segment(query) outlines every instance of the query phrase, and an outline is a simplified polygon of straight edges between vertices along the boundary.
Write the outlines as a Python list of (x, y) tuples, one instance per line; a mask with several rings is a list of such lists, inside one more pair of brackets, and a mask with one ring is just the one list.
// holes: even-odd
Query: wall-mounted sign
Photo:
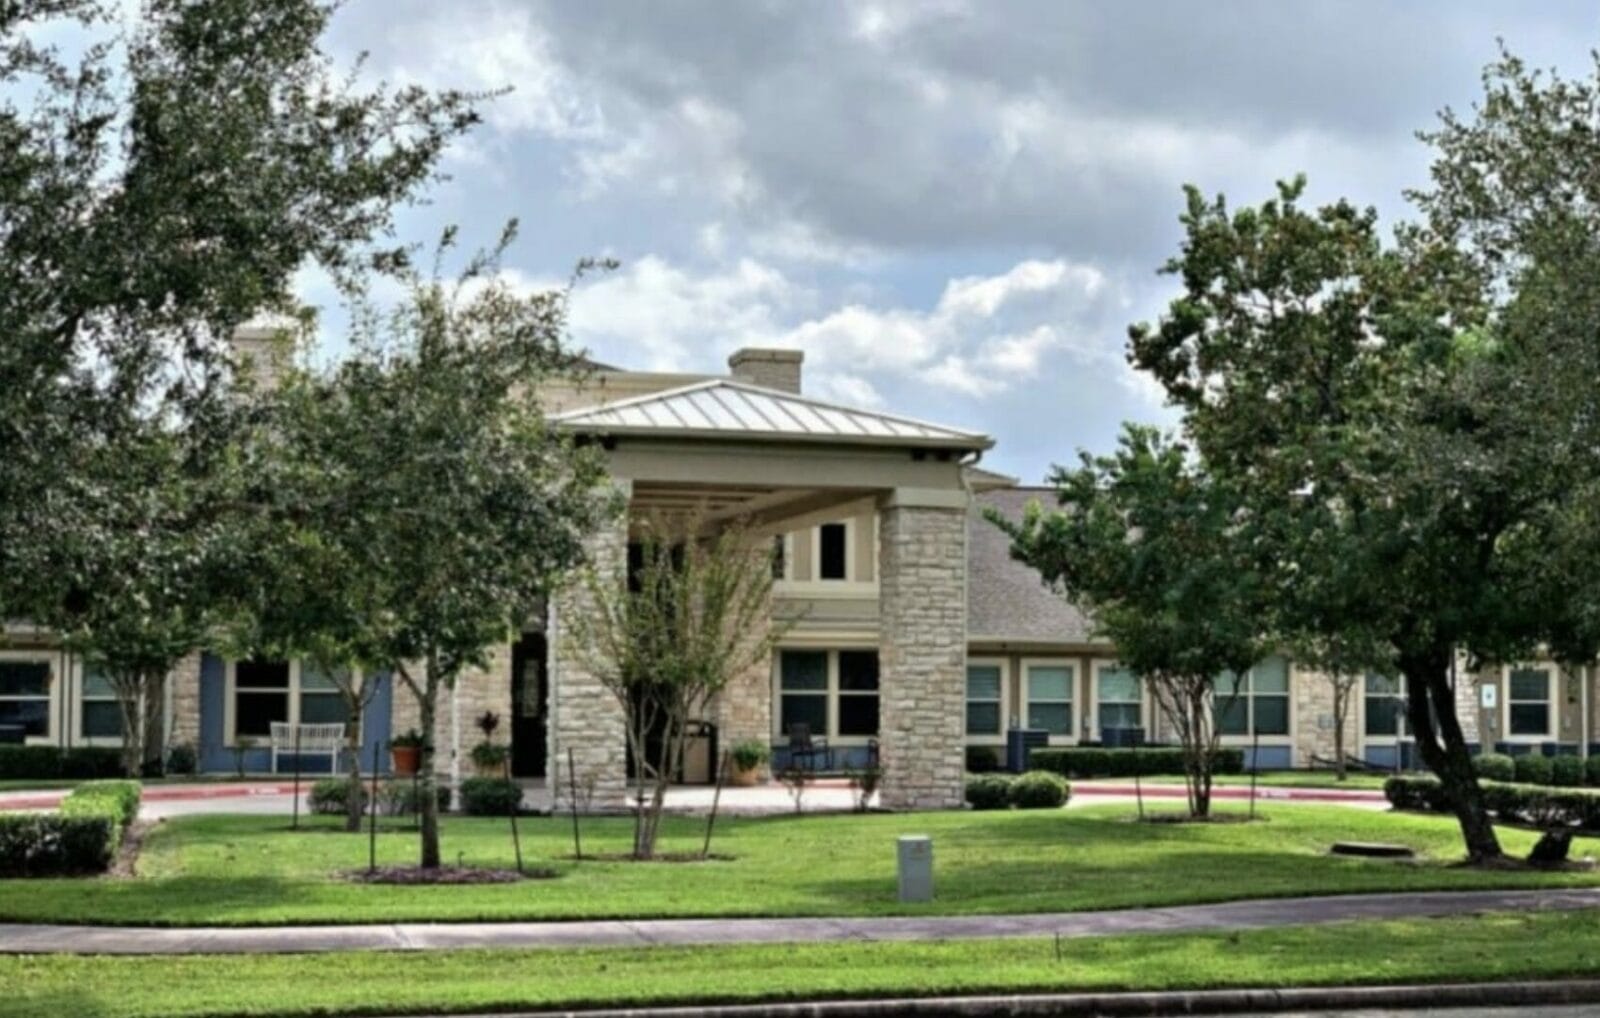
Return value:
[(1480, 704), (1483, 710), (1494, 710), (1497, 706), (1497, 702), (1498, 686), (1494, 684), (1485, 684), (1480, 687)]

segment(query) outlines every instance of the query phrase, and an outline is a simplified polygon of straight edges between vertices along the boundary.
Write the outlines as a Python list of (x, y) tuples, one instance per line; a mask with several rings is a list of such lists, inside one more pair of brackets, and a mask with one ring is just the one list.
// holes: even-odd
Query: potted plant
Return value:
[(407, 776), (416, 774), (420, 768), (424, 739), (420, 732), (414, 728), (391, 739), (390, 748), (394, 773)]
[(767, 744), (758, 740), (746, 740), (735, 745), (731, 752), (733, 768), (732, 783), (737, 786), (748, 787), (756, 784), (760, 776), (761, 769), (770, 758), (770, 750)]
[(483, 741), (474, 746), (470, 755), (478, 774), (485, 777), (503, 777), (509, 754), (509, 747), (488, 741)]

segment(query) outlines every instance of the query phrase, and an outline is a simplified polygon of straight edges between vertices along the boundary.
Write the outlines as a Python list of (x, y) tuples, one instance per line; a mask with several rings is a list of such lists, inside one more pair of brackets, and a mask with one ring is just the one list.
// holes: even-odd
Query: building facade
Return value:
[[(967, 746), (1003, 747), (1012, 728), (1041, 730), (1050, 745), (1100, 744), (1137, 729), (1148, 743), (1169, 737), (1148, 690), (1095, 634), (1091, 622), (1009, 555), (1007, 539), (984, 513), (1020, 518), (1028, 502), (1052, 497), (979, 466), (993, 440), (977, 432), (819, 401), (803, 394), (799, 352), (745, 349), (732, 356), (727, 377), (638, 373), (606, 368), (547, 387), (541, 395), (554, 423), (603, 447), (629, 513), (591, 540), (590, 555), (603, 568), (625, 561), (631, 531), (647, 518), (690, 513), (706, 526), (737, 522), (776, 551), (772, 612), (785, 629), (771, 660), (738, 677), (704, 712), (707, 759), (745, 740), (765, 741), (782, 767), (797, 736), (806, 735), (835, 769), (883, 763), (883, 801), (902, 808), (959, 806)], [(432, 734), (441, 770), (459, 777), (485, 711), (499, 715), (518, 776), (547, 779), (559, 802), (576, 789), (585, 806), (621, 806), (627, 770), (621, 713), (563, 637), (562, 619), (590, 609), (580, 585), (570, 585), (492, 654), (488, 667), (463, 675)], [(271, 725), (343, 720), (345, 708), (330, 682), (302, 662), (233, 661), (205, 652), (183, 662), (168, 682), (168, 739), (195, 749), (201, 770), (263, 772), (272, 764)], [(1600, 725), (1592, 671), (1534, 663), (1458, 674), (1458, 714), (1471, 742), (1513, 753), (1586, 753)], [(0, 739), (69, 747), (118, 745), (121, 720), (109, 685), (43, 634), (15, 626), (0, 653)], [(1336, 757), (1331, 680), (1274, 655), (1240, 678), (1240, 694), (1219, 720), (1225, 743), (1252, 750), (1262, 768), (1327, 766)], [(1384, 768), (1409, 757), (1398, 684), (1376, 674), (1356, 680), (1342, 751)], [(387, 765), (385, 743), (419, 724), (415, 697), (380, 676), (377, 695), (362, 720), (363, 764)], [(300, 761), (309, 771), (328, 767), (324, 758)]]

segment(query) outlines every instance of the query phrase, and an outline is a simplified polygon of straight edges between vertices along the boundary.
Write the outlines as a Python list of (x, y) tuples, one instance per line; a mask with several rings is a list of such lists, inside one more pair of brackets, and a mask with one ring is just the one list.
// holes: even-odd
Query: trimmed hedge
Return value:
[(1515, 762), (1511, 756), (1497, 753), (1483, 753), (1474, 758), (1473, 765), (1475, 774), (1481, 778), (1509, 782), (1515, 780)]
[[(1533, 785), (1480, 780), (1486, 807), (1500, 822), (1524, 824), (1540, 828), (1570, 828), (1589, 833), (1600, 833), (1600, 791), (1571, 788), (1555, 788)], [(1439, 782), (1435, 777), (1391, 777), (1385, 783), (1385, 796), (1398, 809), (1431, 812), (1450, 812)]]
[(1517, 783), (1547, 785), (1551, 783), (1553, 770), (1550, 758), (1535, 754), (1529, 754), (1515, 758), (1515, 779)]
[[(322, 778), (313, 784), (308, 794), (308, 808), (313, 814), (343, 816), (346, 812), (350, 784), (347, 778)], [(378, 800), (380, 813), (393, 816), (411, 815), (417, 812), (418, 792), (409, 779), (383, 781), (379, 787)], [(451, 791), (447, 786), (437, 785), (436, 790), (439, 811), (448, 811), (451, 800)], [(367, 809), (367, 798), (370, 793), (370, 780), (363, 780), (360, 784), (361, 809)]]
[(1555, 786), (1566, 787), (1578, 787), (1584, 785), (1585, 761), (1577, 756), (1563, 755), (1550, 758), (1551, 772), (1550, 783)]
[(1065, 779), (1053, 772), (1042, 770), (1030, 770), (1020, 775), (1009, 784), (1008, 799), (1011, 805), (1019, 809), (1050, 809), (1062, 807), (1070, 796), (1070, 787)]
[(1593, 786), (1600, 786), (1600, 754), (1589, 756), (1585, 761), (1585, 774), (1586, 784)]
[(81, 747), (66, 749), (49, 746), (15, 745), (0, 745), (0, 780), (51, 780), (56, 779), (85, 780), (123, 777), (120, 749), (104, 747)]
[[(1156, 747), (1135, 749), (1090, 747), (1034, 749), (1029, 756), (1030, 769), (1046, 770), (1071, 778), (1129, 777), (1136, 775), (1176, 774), (1184, 772), (1184, 755), (1180, 747)], [(1236, 747), (1223, 747), (1218, 750), (1214, 762), (1214, 772), (1220, 774), (1235, 774), (1244, 772), (1243, 750)]]
[(523, 795), (521, 786), (515, 781), (507, 778), (475, 777), (462, 780), (460, 788), (462, 810), (469, 815), (507, 816), (520, 810)]
[(78, 786), (63, 799), (58, 814), (0, 814), (0, 877), (42, 877), (101, 873), (108, 869), (115, 857), (124, 829), (136, 818), (140, 799), (140, 786), (134, 781), (94, 781)]
[(998, 750), (994, 747), (988, 746), (966, 746), (965, 751), (965, 770), (970, 773), (987, 773), (996, 771), (1000, 769), (1000, 759)]
[(1008, 808), (1010, 788), (1014, 778), (1008, 774), (998, 773), (990, 773), (971, 777), (967, 780), (965, 788), (965, 800), (975, 810), (996, 810)]

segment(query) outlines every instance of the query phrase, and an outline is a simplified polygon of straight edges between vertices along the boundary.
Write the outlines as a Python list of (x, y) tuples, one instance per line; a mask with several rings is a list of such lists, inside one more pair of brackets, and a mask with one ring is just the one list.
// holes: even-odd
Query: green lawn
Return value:
[[(1342, 783), (1332, 771), (1291, 770), (1287, 771), (1268, 771), (1258, 774), (1258, 785), (1264, 787), (1293, 787), (1322, 789), (1381, 790), (1389, 775), (1364, 772), (1350, 772)], [(1216, 775), (1214, 783), (1221, 786), (1249, 786), (1251, 779), (1249, 774)], [(1182, 775), (1160, 775), (1146, 778), (1147, 782), (1182, 785), (1184, 780)], [(1120, 779), (1091, 779), (1096, 781), (1132, 784), (1132, 778)]]
[(1063, 941), (1059, 960), (1051, 939), (694, 948), (359, 953), (330, 956), (201, 956), (170, 958), (0, 956), (0, 1016), (71, 1015), (86, 1018), (221, 1015), (315, 1015), (476, 1012), (510, 1009), (946, 994), (1500, 980), (1591, 975), (1600, 944), (1600, 912), (1583, 912), (1305, 926), (1235, 933), (1127, 936)]
[[(171, 820), (149, 835), (136, 879), (0, 881), (0, 919), (49, 922), (196, 924), (347, 923), (376, 921), (749, 915), (835, 915), (1029, 912), (1176, 904), (1255, 897), (1367, 891), (1600, 883), (1594, 874), (1484, 872), (1447, 865), (1461, 857), (1458, 832), (1450, 819), (1314, 806), (1275, 805), (1255, 824), (1157, 825), (1131, 823), (1130, 807), (1110, 805), (1067, 811), (840, 816), (724, 820), (714, 846), (734, 860), (697, 863), (570, 862), (570, 828), (566, 819), (529, 819), (521, 825), (526, 858), (558, 868), (557, 879), (470, 887), (376, 887), (338, 880), (336, 872), (365, 866), (368, 839), (337, 832), (331, 819), (318, 818), (317, 829), (292, 834), (284, 817), (201, 816)], [(501, 867), (511, 864), (511, 843), (504, 820), (458, 818), (447, 821), (442, 842), (446, 860)], [(937, 902), (905, 907), (895, 902), (895, 838), (910, 833), (930, 834), (935, 844)], [(1338, 838), (1405, 842), (1424, 852), (1429, 862), (1412, 865), (1329, 857), (1326, 848)], [(585, 850), (619, 852), (627, 847), (628, 820), (586, 820)], [(401, 864), (415, 859), (416, 835), (393, 829), (379, 835), (379, 861)], [(697, 849), (701, 820), (669, 819), (665, 849)], [(1503, 831), (1508, 851), (1525, 852), (1533, 835)], [(1582, 856), (1594, 843), (1580, 840), (1573, 854)]]

